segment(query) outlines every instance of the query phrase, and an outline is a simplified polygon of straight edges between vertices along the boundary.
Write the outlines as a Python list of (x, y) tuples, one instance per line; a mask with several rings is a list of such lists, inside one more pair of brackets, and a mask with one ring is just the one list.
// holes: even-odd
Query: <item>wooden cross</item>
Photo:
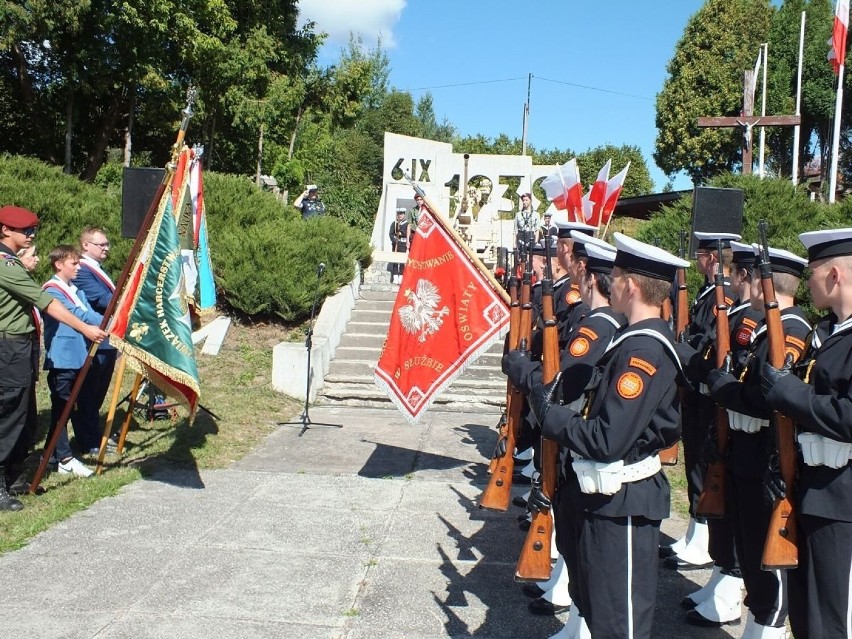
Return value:
[(743, 107), (741, 116), (731, 117), (699, 117), (697, 123), (699, 127), (740, 127), (743, 131), (742, 174), (752, 174), (752, 128), (756, 126), (792, 126), (801, 124), (801, 116), (766, 116), (754, 115), (753, 111), (754, 101), (754, 71), (750, 69), (745, 71), (744, 78)]

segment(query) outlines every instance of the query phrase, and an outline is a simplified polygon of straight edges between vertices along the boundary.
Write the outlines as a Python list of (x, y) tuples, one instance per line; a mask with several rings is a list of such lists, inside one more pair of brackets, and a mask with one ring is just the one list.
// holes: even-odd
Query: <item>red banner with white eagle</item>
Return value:
[(431, 211), (425, 210), (421, 214), (405, 267), (386, 340), (375, 371), (375, 383), (384, 390), (411, 423), (416, 423), (438, 395), (508, 328), (509, 307), (491, 286), (483, 274), (436, 219)]

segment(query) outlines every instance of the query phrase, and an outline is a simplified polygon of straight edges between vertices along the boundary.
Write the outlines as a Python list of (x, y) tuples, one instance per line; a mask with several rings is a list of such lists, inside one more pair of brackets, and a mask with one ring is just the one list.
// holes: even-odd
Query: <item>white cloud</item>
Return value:
[(299, 5), (300, 10), (299, 25), (311, 19), (316, 23), (316, 31), (328, 33), (328, 43), (344, 44), (348, 42), (350, 31), (361, 35), (365, 45), (372, 47), (380, 36), (385, 49), (395, 47), (393, 28), (406, 4), (406, 0), (300, 0)]

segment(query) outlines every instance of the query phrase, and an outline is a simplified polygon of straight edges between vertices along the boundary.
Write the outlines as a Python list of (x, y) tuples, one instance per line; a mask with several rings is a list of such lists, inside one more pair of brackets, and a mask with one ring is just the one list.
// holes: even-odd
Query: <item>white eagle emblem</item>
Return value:
[(449, 309), (446, 305), (442, 309), (437, 310), (441, 300), (437, 287), (428, 280), (420, 279), (417, 283), (415, 292), (410, 289), (405, 290), (404, 295), (410, 303), (401, 307), (399, 311), (400, 320), (404, 329), (410, 334), (415, 334), (419, 332), (418, 341), (425, 342), (428, 335), (434, 334), (439, 330), (443, 323), (442, 317), (449, 314)]

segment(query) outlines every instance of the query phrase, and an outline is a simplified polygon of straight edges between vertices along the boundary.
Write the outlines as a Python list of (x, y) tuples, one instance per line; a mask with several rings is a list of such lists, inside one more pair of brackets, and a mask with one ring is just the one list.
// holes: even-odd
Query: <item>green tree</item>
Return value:
[(416, 102), (415, 114), (420, 126), (419, 136), (427, 139), (450, 143), (457, 134), (455, 127), (454, 127), (445, 116), (439, 124), (434, 109), (432, 94), (427, 92)]
[(741, 131), (733, 129), (698, 129), (697, 118), (701, 116), (740, 114), (742, 107), (743, 71), (753, 67), (760, 43), (766, 40), (773, 12), (770, 0), (708, 0), (689, 21), (667, 67), (668, 76), (657, 98), (656, 124), (658, 131), (654, 155), (657, 164), (669, 177), (682, 170), (690, 175), (695, 183), (701, 183), (713, 175), (733, 169), (741, 159)]

